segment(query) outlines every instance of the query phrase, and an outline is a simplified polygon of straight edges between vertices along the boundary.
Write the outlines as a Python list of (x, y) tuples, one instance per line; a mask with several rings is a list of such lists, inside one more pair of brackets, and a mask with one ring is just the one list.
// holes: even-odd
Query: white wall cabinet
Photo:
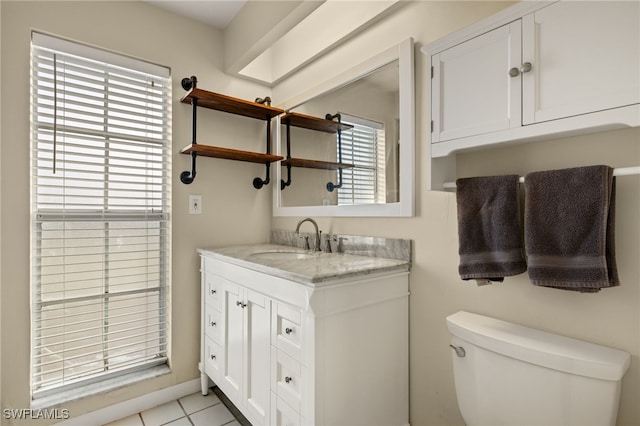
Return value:
[(524, 125), (611, 109), (640, 103), (640, 2), (591, 2), (559, 2), (523, 17), (523, 47), (522, 62), (534, 64), (530, 72), (521, 74), (523, 97), (523, 121)]
[(200, 368), (202, 375), (202, 392), (207, 393), (210, 378), (254, 425), (408, 425), (408, 271), (365, 274), (356, 278), (334, 280), (321, 286), (307, 285), (256, 271), (202, 254), (202, 346)]
[(521, 94), (520, 79), (505, 77), (511, 67), (519, 67), (521, 62), (521, 21), (516, 21), (481, 35), (473, 39), (436, 54), (432, 58), (433, 73), (432, 82), (432, 115), (433, 123), (432, 142), (434, 143), (521, 126), (521, 111), (520, 104)]
[(501, 143), (525, 142), (640, 125), (640, 2), (588, 2), (560, 1), (555, 3), (541, 2), (523, 2), (474, 25), (424, 47), (422, 51), (430, 57), (432, 66), (431, 99), (431, 158), (445, 157), (458, 151)]

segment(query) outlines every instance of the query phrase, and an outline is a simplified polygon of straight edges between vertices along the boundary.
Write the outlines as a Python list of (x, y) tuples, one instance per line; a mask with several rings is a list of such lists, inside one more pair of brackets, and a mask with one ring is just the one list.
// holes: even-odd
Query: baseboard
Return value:
[(200, 378), (199, 378), (153, 392), (107, 407), (76, 417), (71, 418), (56, 424), (62, 426), (98, 426), (103, 425), (154, 407), (183, 397), (194, 393), (201, 390), (200, 383)]

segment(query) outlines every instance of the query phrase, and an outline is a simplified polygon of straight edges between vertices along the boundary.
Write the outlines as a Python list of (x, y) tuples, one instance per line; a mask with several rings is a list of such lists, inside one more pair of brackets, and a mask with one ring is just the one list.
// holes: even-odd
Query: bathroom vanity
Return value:
[(220, 388), (253, 425), (408, 425), (408, 289), (409, 261), (338, 253), (325, 253), (272, 244), (213, 249), (200, 249), (202, 281), (202, 328), (200, 369), (203, 395), (208, 392), (209, 378)]

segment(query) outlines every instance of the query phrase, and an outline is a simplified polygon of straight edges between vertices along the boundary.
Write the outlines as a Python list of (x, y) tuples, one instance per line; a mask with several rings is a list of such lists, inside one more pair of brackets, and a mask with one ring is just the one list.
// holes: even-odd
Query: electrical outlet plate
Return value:
[(190, 195), (189, 198), (189, 214), (201, 214), (202, 212), (202, 199), (201, 195)]

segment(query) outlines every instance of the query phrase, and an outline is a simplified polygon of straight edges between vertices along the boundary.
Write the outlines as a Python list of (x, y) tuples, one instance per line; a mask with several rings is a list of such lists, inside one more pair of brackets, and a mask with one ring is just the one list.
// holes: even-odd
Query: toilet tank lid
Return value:
[(447, 316), (447, 325), (451, 334), (464, 341), (497, 353), (534, 364), (569, 373), (606, 380), (620, 380), (630, 365), (630, 356), (627, 352), (510, 323), (500, 320), (463, 311)]

